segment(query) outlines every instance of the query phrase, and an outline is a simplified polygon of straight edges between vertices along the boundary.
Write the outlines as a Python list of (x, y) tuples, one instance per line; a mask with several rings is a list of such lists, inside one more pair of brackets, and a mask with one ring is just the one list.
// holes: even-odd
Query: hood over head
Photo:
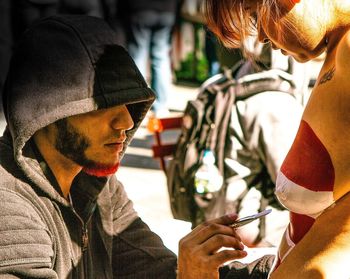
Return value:
[(132, 130), (127, 131), (127, 143), (129, 143), (133, 135), (152, 104), (155, 97), (153, 92), (147, 85), (132, 59), (124, 48), (117, 45), (117, 36), (104, 20), (88, 16), (69, 16), (65, 15), (46, 18), (40, 21), (24, 33), (14, 52), (4, 90), (4, 109), (7, 122), (7, 132), (10, 132), (13, 143), (14, 155), (18, 165), (26, 172), (30, 172), (30, 160), (24, 154), (26, 144), (36, 131), (60, 119), (67, 117), (113, 106), (126, 104), (135, 124)]

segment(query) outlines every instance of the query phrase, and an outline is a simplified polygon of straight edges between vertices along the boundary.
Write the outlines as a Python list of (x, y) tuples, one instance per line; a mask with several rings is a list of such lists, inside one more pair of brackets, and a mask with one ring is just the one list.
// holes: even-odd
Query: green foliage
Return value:
[(193, 52), (192, 52), (190, 53), (189, 53), (184, 61), (181, 61), (180, 68), (177, 70), (175, 70), (175, 74), (177, 82), (185, 81), (190, 82), (192, 82), (200, 84), (205, 81), (208, 77), (208, 62), (203, 53), (199, 53), (202, 55), (199, 55)]

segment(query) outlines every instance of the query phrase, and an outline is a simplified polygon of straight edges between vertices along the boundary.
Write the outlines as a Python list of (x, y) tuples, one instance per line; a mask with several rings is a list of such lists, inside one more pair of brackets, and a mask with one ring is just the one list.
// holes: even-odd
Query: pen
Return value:
[(235, 222), (230, 225), (230, 227), (237, 228), (245, 225), (257, 219), (267, 215), (267, 214), (271, 213), (272, 209), (269, 209), (265, 210), (256, 214), (255, 214), (248, 216), (237, 219)]

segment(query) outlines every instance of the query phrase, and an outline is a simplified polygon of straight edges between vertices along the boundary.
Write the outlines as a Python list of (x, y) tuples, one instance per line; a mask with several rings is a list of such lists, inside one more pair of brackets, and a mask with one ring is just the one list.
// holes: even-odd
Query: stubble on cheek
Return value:
[(88, 158), (86, 154), (87, 149), (91, 146), (89, 139), (74, 128), (65, 118), (56, 122), (56, 126), (59, 132), (58, 132), (55, 144), (56, 149), (62, 154), (66, 157), (83, 167), (83, 171), (90, 175), (94, 176), (101, 177), (107, 176), (115, 173), (119, 166), (119, 159), (116, 163), (110, 164), (104, 164)]
[(56, 149), (62, 154), (73, 161), (81, 166), (89, 165), (92, 161), (88, 159), (85, 155), (86, 151), (90, 145), (89, 139), (83, 135), (78, 132), (66, 119), (62, 119), (55, 122), (58, 131), (55, 144)]

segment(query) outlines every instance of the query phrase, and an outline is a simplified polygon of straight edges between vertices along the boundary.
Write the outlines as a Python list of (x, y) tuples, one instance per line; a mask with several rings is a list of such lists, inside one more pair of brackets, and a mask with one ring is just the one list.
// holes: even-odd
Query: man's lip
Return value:
[(126, 140), (126, 138), (113, 138), (115, 139), (111, 139), (111, 141), (106, 143), (105, 145), (111, 145), (120, 144), (124, 144), (124, 143)]
[(107, 147), (112, 148), (118, 151), (119, 152), (121, 152), (123, 150), (124, 146), (123, 142), (114, 142), (116, 143), (111, 143), (105, 144)]
[(114, 142), (106, 143), (106, 145), (111, 145), (120, 144), (124, 144), (124, 141), (116, 141)]

